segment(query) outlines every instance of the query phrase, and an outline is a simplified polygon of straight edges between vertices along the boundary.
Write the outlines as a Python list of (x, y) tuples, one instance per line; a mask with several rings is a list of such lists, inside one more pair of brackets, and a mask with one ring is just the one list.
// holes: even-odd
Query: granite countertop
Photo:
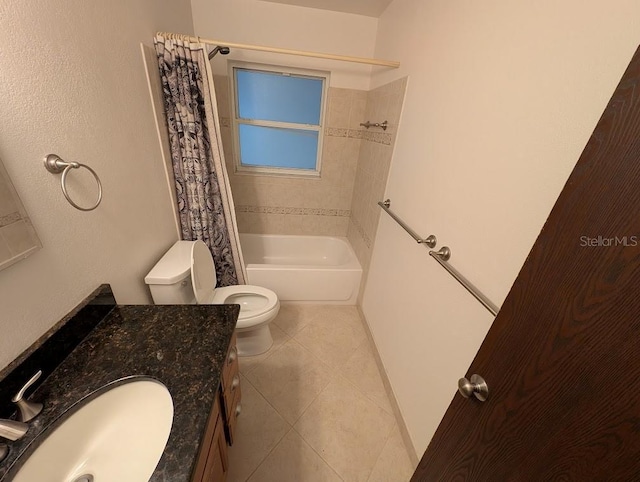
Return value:
[(173, 426), (163, 455), (150, 481), (186, 482), (190, 480), (220, 379), (222, 368), (239, 312), (239, 305), (169, 305), (165, 306), (128, 305), (114, 307), (106, 316), (47, 377), (29, 399), (44, 402), (44, 411), (30, 423), (29, 431), (21, 440), (10, 443), (11, 452), (6, 460), (0, 463), (0, 480), (6, 482), (11, 480), (21, 464), (19, 457), (24, 454), (24, 461), (41, 440), (33, 440), (46, 429), (52, 430), (60, 421), (62, 416), (78, 401), (96, 392), (109, 383), (125, 377), (136, 376), (153, 377), (166, 385), (173, 398), (174, 408)]

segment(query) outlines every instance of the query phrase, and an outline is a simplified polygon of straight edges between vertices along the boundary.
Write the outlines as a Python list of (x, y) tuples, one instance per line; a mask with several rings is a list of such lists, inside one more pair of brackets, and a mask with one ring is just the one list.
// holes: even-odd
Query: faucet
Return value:
[(24, 400), (24, 395), (27, 389), (28, 389), (39, 379), (42, 374), (41, 370), (38, 371), (22, 388), (12, 399), (12, 402), (16, 403), (19, 410), (18, 417), (18, 421), (23, 422), (28, 422), (37, 416), (43, 410), (43, 404), (39, 403), (31, 402)]
[[(0, 437), (13, 441), (18, 440), (25, 435), (28, 430), (29, 426), (27, 423), (13, 420), (0, 419)], [(7, 445), (0, 443), (0, 463), (8, 455), (9, 449)]]
[[(18, 407), (18, 420), (14, 420), (0, 419), (0, 437), (11, 441), (15, 441), (20, 439), (27, 433), (29, 426), (26, 422), (28, 422), (34, 418), (42, 411), (43, 407), (42, 403), (36, 403), (27, 401), (23, 399), (26, 390), (36, 382), (43, 373), (40, 369), (21, 389), (12, 400)], [(0, 462), (5, 459), (9, 452), (9, 448), (5, 443), (0, 443)]]
[(23, 436), (25, 435), (29, 427), (28, 423), (12, 420), (0, 419), (0, 437), (13, 441), (19, 440)]

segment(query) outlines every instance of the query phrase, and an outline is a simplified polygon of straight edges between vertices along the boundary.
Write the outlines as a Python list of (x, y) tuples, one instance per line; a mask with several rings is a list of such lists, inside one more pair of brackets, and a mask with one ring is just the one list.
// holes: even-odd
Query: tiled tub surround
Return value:
[(385, 132), (379, 128), (371, 128), (364, 133), (360, 148), (351, 207), (351, 214), (347, 236), (362, 266), (364, 273), (363, 280), (366, 280), (374, 240), (380, 215), (380, 208), (376, 203), (383, 199), (407, 84), (407, 78), (405, 77), (368, 92), (365, 118), (373, 122), (388, 121), (388, 128)]
[[(166, 385), (172, 396), (175, 412), (169, 440), (151, 481), (189, 481), (192, 473), (218, 387), (221, 370), (233, 332), (239, 310), (238, 305), (200, 305), (154, 306), (115, 306), (42, 383), (30, 398), (44, 402), (44, 410), (31, 424), (29, 431), (21, 440), (12, 443), (9, 458), (0, 464), (0, 480), (11, 480), (13, 472), (6, 474), (9, 467), (16, 462), (11, 470), (15, 472), (19, 463), (16, 458), (23, 453), (28, 454), (35, 446), (30, 443), (45, 429), (54, 427), (58, 418), (77, 401), (115, 380), (133, 375), (144, 375), (158, 379)], [(11, 395), (2, 390), (3, 397)]]
[[(321, 179), (307, 179), (234, 173), (233, 158), (233, 145), (230, 121), (228, 76), (214, 76), (222, 130), (222, 136), (240, 232), (266, 234), (302, 234), (347, 236), (358, 257), (366, 276), (380, 213), (377, 203), (384, 195), (391, 160), (407, 84), (407, 78), (402, 78), (368, 92), (330, 87), (324, 140)], [(358, 124), (367, 120), (374, 122), (388, 121), (389, 128), (385, 131), (379, 128), (365, 129)]]
[(321, 178), (300, 178), (234, 173), (233, 145), (230, 123), (228, 76), (214, 76), (216, 95), (221, 123), (223, 145), (236, 209), (239, 231), (247, 233), (346, 236), (348, 228), (354, 183), (363, 128), (358, 125), (365, 119), (367, 91), (329, 87), (327, 111), (322, 149)]

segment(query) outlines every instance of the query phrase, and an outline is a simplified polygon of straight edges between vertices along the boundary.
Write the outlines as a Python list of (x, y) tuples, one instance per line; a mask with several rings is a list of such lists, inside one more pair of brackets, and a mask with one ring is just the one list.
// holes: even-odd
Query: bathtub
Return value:
[(355, 305), (358, 294), (362, 275), (362, 269), (352, 248), (346, 238), (338, 237), (314, 236), (246, 234), (240, 233), (240, 241), (248, 277), (248, 284), (262, 286), (273, 290), (281, 301), (344, 304)]

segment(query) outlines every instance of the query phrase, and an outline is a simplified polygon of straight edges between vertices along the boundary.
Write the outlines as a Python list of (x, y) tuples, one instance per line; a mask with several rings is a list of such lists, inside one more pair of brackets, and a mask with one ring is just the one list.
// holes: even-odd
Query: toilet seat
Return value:
[(276, 294), (272, 291), (262, 287), (251, 285), (239, 285), (227, 287), (216, 288), (212, 298), (212, 304), (238, 304), (241, 306), (236, 329), (240, 331), (247, 328), (251, 328), (271, 319), (276, 315), (279, 310), (279, 301)]
[(251, 285), (240, 285), (216, 288), (217, 280), (213, 259), (209, 250), (205, 243), (199, 240), (193, 243), (191, 254), (191, 274), (193, 289), (197, 304), (239, 304), (241, 307), (236, 328), (239, 331), (251, 329), (274, 318), (279, 310), (279, 301), (276, 294), (272, 291), (262, 287)]

